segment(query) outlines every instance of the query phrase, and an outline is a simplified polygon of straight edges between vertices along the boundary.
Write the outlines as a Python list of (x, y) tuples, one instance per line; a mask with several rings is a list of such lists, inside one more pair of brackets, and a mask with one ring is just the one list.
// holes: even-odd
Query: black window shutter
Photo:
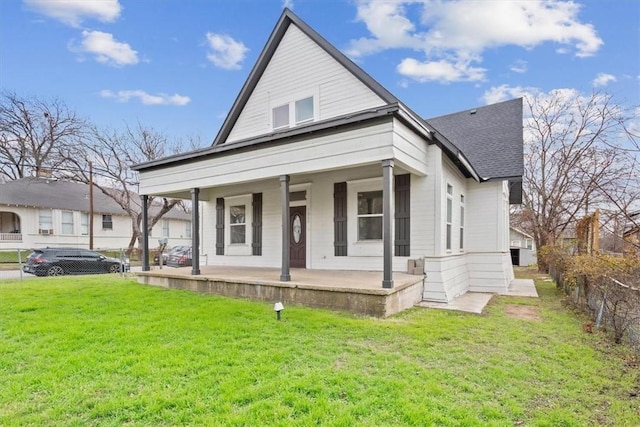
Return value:
[(257, 256), (262, 256), (262, 193), (255, 193), (251, 196), (253, 197), (252, 202), (253, 213), (252, 228), (252, 255)]
[(410, 256), (410, 173), (403, 175), (398, 175), (394, 177), (395, 183), (395, 237), (394, 248), (395, 256)]
[(347, 256), (347, 182), (334, 183), (334, 256)]
[(224, 198), (217, 198), (216, 201), (216, 255), (224, 255), (224, 221), (225, 211), (224, 202)]

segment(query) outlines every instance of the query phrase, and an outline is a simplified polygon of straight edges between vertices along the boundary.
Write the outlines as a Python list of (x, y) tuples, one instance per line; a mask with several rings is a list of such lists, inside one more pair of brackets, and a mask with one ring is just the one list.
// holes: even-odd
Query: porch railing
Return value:
[(7, 241), (16, 242), (21, 242), (22, 240), (22, 234), (20, 233), (0, 233), (0, 242), (9, 242)]

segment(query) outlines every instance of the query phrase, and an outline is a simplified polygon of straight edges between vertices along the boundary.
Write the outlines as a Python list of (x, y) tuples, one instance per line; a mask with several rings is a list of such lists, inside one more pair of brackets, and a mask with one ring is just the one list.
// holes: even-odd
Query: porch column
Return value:
[(383, 173), (383, 275), (382, 288), (393, 288), (392, 271), (393, 244), (392, 227), (392, 220), (394, 216), (393, 210), (393, 173), (394, 163), (392, 159), (382, 161)]
[(199, 256), (199, 188), (191, 188), (192, 220), (192, 270), (191, 275), (200, 275)]
[(148, 195), (141, 195), (142, 215), (142, 271), (150, 271), (149, 260), (149, 246), (148, 223)]
[(291, 281), (290, 270), (290, 229), (289, 224), (290, 220), (289, 197), (289, 183), (290, 179), (289, 175), (280, 175), (281, 192), (282, 214), (282, 267), (280, 279), (282, 281)]

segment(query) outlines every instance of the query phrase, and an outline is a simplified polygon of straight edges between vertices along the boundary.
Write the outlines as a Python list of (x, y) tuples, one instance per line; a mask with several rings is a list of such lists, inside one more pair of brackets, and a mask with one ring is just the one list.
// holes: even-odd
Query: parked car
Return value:
[(77, 248), (44, 248), (42, 249), (35, 249), (27, 258), (26, 263), (23, 267), (24, 272), (40, 276), (58, 276), (68, 274), (86, 274), (109, 273), (118, 273), (122, 271), (130, 271), (130, 264), (128, 259), (123, 260), (107, 257), (97, 252), (85, 249)]
[(186, 247), (186, 250), (178, 251), (169, 255), (167, 262), (167, 266), (172, 267), (179, 267), (192, 266), (192, 251), (191, 247)]
[[(163, 265), (167, 265), (168, 259), (171, 254), (185, 251), (191, 248), (188, 246), (176, 246), (172, 248), (167, 250), (162, 253), (163, 261)], [(154, 255), (154, 263), (155, 265), (159, 265), (159, 254)]]

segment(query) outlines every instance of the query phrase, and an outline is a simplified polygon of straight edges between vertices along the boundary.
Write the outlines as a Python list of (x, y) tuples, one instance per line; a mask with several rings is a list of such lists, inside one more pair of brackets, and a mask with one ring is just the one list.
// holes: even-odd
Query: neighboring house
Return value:
[(537, 262), (536, 246), (533, 237), (526, 233), (511, 226), (510, 231), (510, 248), (512, 264), (519, 266), (527, 266), (538, 263)]
[[(415, 272), (413, 266), (424, 264), (425, 281), (424, 300), (447, 301), (467, 291), (494, 292), (505, 291), (514, 277), (509, 248), (509, 203), (521, 203), (521, 179), (523, 172), (522, 101), (518, 99), (427, 120), (421, 118), (289, 10), (285, 9), (214, 141), (211, 147), (133, 166), (140, 174), (140, 194), (189, 198), (202, 209), (194, 211), (193, 224), (202, 224), (202, 246), (194, 234), (194, 250), (208, 253), (208, 264), (281, 268), (281, 281), (296, 280), (290, 268), (382, 271), (382, 287), (393, 288), (393, 272)], [(191, 274), (200, 274), (199, 265), (194, 264)]]
[(623, 236), (624, 243), (623, 250), (624, 255), (631, 255), (640, 256), (640, 224), (640, 210), (639, 212), (635, 212), (630, 215), (631, 219), (625, 228)]
[[(0, 184), (0, 249), (26, 249), (50, 246), (60, 246), (89, 247), (89, 217), (90, 207), (88, 186), (83, 184), (46, 178), (25, 178)], [(99, 249), (109, 248), (114, 249), (128, 247), (132, 232), (131, 219), (115, 201), (105, 195), (94, 187), (94, 228), (94, 248)], [(152, 232), (153, 237), (169, 236), (169, 246), (189, 244), (191, 237), (191, 226), (190, 215), (173, 209), (157, 223)]]

